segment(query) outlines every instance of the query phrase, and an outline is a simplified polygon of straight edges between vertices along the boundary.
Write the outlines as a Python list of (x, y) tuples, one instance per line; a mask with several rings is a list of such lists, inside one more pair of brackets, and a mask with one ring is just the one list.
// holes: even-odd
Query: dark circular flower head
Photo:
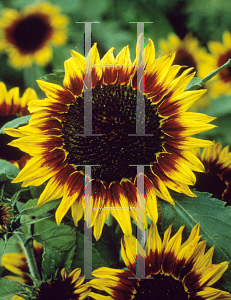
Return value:
[[(185, 91), (185, 88), (193, 76), (190, 69), (185, 70), (180, 76), (176, 76), (181, 67), (172, 65), (175, 55), (164, 55), (155, 60), (154, 43), (150, 40), (144, 51), (145, 62), (137, 59), (132, 63), (128, 46), (123, 48), (116, 58), (113, 55), (114, 48), (110, 49), (101, 60), (95, 43), (86, 59), (86, 71), (89, 76), (91, 72), (92, 86), (85, 75), (85, 58), (72, 50), (72, 57), (65, 62), (65, 70), (64, 87), (43, 81), (37, 81), (48, 97), (42, 101), (31, 101), (29, 107), (32, 116), (28, 125), (15, 130), (5, 130), (8, 134), (21, 138), (10, 143), (34, 156), (13, 182), (24, 181), (23, 186), (39, 185), (49, 179), (48, 183), (39, 200), (38, 205), (63, 197), (56, 213), (56, 218), (58, 225), (71, 207), (75, 226), (81, 218), (85, 207), (84, 196), (84, 165), (92, 165), (92, 213), (91, 218), (85, 214), (88, 226), (93, 226), (96, 239), (100, 237), (105, 222), (110, 213), (116, 218), (125, 234), (132, 235), (131, 216), (143, 228), (139, 219), (137, 221), (137, 198), (140, 206), (142, 202), (141, 195), (136, 193), (138, 181), (142, 179), (142, 174), (137, 175), (137, 165), (146, 165), (144, 177), (145, 197), (145, 213), (156, 223), (158, 216), (156, 195), (170, 203), (174, 203), (166, 187), (190, 196), (194, 196), (188, 186), (194, 184), (195, 178), (193, 171), (203, 171), (203, 165), (189, 150), (199, 145), (207, 146), (212, 142), (195, 139), (189, 136), (214, 127), (208, 123), (214, 118), (201, 114), (185, 112), (205, 91)], [(92, 97), (92, 120), (88, 120), (84, 115), (84, 99), (88, 104), (90, 90)], [(137, 86), (137, 68), (144, 68), (145, 91), (141, 94), (139, 81)], [(136, 111), (137, 99), (141, 95), (145, 102), (145, 116)], [(137, 119), (147, 136), (136, 135), (136, 124)], [(85, 134), (85, 127), (92, 122), (92, 135)], [(147, 226), (146, 217), (143, 225)]]
[[(138, 300), (146, 299), (159, 300), (179, 300), (195, 299), (200, 300), (205, 299), (209, 300), (224, 299), (231, 299), (231, 295), (227, 292), (222, 291), (211, 287), (222, 275), (228, 267), (228, 262), (224, 262), (220, 264), (212, 264), (213, 247), (205, 253), (206, 245), (204, 241), (199, 242), (200, 238), (199, 233), (199, 225), (196, 225), (192, 230), (188, 239), (182, 245), (182, 232), (184, 227), (181, 227), (175, 235), (171, 238), (171, 226), (165, 231), (163, 240), (160, 238), (157, 227), (153, 222), (148, 233), (146, 248), (146, 254), (141, 246), (134, 236), (124, 236), (121, 242), (121, 252), (124, 262), (130, 271), (116, 269), (104, 268), (100, 268), (91, 273), (99, 279), (92, 279), (88, 284), (93, 290), (89, 295), (93, 298), (99, 300), (107, 299), (108, 300), (118, 299), (129, 300), (133, 299)], [(140, 273), (139, 268), (143, 266), (142, 259), (145, 263), (145, 279), (135, 277)]]
[(79, 299), (80, 300), (85, 299), (88, 295), (90, 291), (88, 287), (84, 284), (82, 284), (84, 280), (84, 276), (80, 277), (81, 271), (81, 269), (76, 269), (73, 271), (67, 276), (67, 273), (65, 269), (62, 269), (61, 274), (61, 278), (59, 279), (53, 280), (50, 282), (42, 283), (42, 284), (37, 292), (36, 300), (49, 300), (53, 299), (58, 300), (75, 300)]
[[(211, 41), (208, 43), (208, 47), (211, 53), (212, 54), (206, 54), (202, 55), (203, 62), (201, 65), (201, 76), (207, 75), (207, 74), (220, 67), (228, 61), (231, 57), (231, 35), (229, 31), (225, 31), (223, 34), (223, 38), (222, 42), (215, 41)], [(218, 98), (218, 97), (223, 95), (227, 95), (227, 96), (231, 94), (231, 67), (228, 67), (217, 74), (213, 79), (208, 82), (208, 87), (210, 96), (214, 98)]]
[(67, 20), (68, 22), (67, 16), (60, 15), (60, 8), (51, 4), (48, 2), (44, 2), (24, 7), (20, 12), (12, 9), (6, 9), (2, 10), (2, 17), (0, 20), (0, 35), (1, 39), (0, 46), (0, 50), (6, 51), (9, 55), (10, 62), (13, 67), (18, 68), (28, 67), (30, 65), (34, 62), (39, 65), (44, 66), (52, 58), (52, 52), (51, 45), (60, 46), (65, 44), (67, 35), (66, 30)]
[(202, 174), (200, 173), (196, 174), (197, 180), (194, 187), (198, 191), (211, 193), (214, 197), (223, 201), (227, 202), (227, 205), (231, 205), (231, 154), (229, 151), (229, 145), (222, 149), (221, 145), (219, 142), (216, 144), (205, 148), (201, 154), (199, 148), (192, 150), (202, 162), (205, 168), (205, 172)]
[(2, 203), (0, 205), (0, 231), (6, 232), (7, 230), (7, 224), (11, 224), (10, 218), (12, 217), (10, 213), (9, 214), (10, 207), (6, 207), (6, 204)]
[[(199, 42), (196, 38), (189, 34), (186, 35), (182, 41), (176, 34), (172, 33), (168, 35), (168, 40), (161, 39), (159, 42), (159, 46), (161, 51), (165, 54), (168, 54), (174, 51), (176, 52), (176, 55), (174, 60), (174, 64), (180, 65), (186, 67), (192, 67), (194, 71), (198, 71), (198, 65), (200, 62), (200, 53), (205, 51), (204, 50), (204, 49), (199, 46)], [(182, 70), (179, 71), (182, 73)]]

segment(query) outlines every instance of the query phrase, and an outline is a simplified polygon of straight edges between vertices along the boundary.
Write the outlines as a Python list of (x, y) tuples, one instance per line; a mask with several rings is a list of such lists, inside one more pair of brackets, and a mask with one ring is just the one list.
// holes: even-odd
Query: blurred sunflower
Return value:
[(10, 218), (12, 217), (10, 213), (9, 214), (10, 207), (6, 207), (6, 204), (2, 203), (0, 205), (0, 231), (6, 232), (7, 230), (7, 224), (11, 224)]
[[(31, 88), (27, 88), (22, 97), (19, 96), (19, 88), (17, 87), (10, 89), (8, 92), (5, 85), (3, 82), (0, 82), (0, 128), (6, 123), (13, 120), (17, 117), (25, 116), (29, 114), (28, 107), (28, 102), (34, 99), (38, 100), (37, 94), (36, 94), (35, 90)], [(14, 151), (7, 145), (12, 139), (8, 136), (4, 134), (0, 134), (0, 145), (1, 143), (0, 152), (0, 159), (4, 159), (9, 161), (15, 165), (21, 170), (23, 168), (30, 157), (29, 155), (22, 152), (18, 150)]]
[[(84, 276), (80, 276), (81, 271), (80, 269), (76, 269), (67, 276), (67, 273), (65, 269), (62, 269), (61, 273), (61, 277), (56, 279), (49, 282), (43, 282), (37, 290), (35, 299), (51, 299), (62, 300), (66, 299), (70, 300), (79, 299), (84, 299), (89, 293), (89, 288), (82, 284), (84, 280)], [(5, 268), (18, 276), (12, 276), (10, 275), (4, 277), (9, 280), (13, 280), (26, 283), (28, 285), (33, 286), (33, 282), (29, 276), (29, 269), (26, 256), (22, 248), (21, 248), (19, 253), (8, 253), (2, 256), (2, 260), (1, 265), (5, 267)], [(39, 273), (41, 277), (42, 265), (42, 257), (44, 249), (43, 244), (37, 243), (34, 239), (33, 244), (34, 255)], [(15, 295), (12, 300), (20, 300), (25, 298)]]
[[(21, 282), (25, 283), (25, 284), (33, 286), (33, 282), (29, 275), (29, 268), (27, 262), (27, 258), (22, 248), (20, 248), (20, 252), (18, 253), (8, 253), (2, 256), (1, 259), (1, 266), (5, 267), (7, 270), (13, 273), (18, 276), (10, 275), (4, 276), (4, 278), (9, 280)], [(38, 270), (38, 271), (41, 277), (42, 257), (44, 249), (43, 243), (42, 245), (34, 240), (33, 240), (33, 251)], [(13, 296), (13, 300), (18, 300), (25, 299), (17, 295)]]
[(48, 2), (44, 2), (33, 5), (25, 6), (20, 12), (13, 9), (3, 9), (1, 13), (2, 15), (0, 19), (0, 50), (8, 53), (9, 57), (9, 61), (12, 66), (16, 68), (22, 68), (30, 66), (34, 62), (39, 65), (42, 66), (46, 65), (52, 58), (52, 50), (51, 46), (61, 46), (65, 44), (67, 37), (66, 27), (68, 22), (67, 16), (60, 14), (60, 7), (52, 5)]
[[(139, 299), (167, 300), (208, 299), (212, 300), (219, 299), (231, 299), (231, 295), (227, 292), (210, 287), (219, 280), (228, 267), (228, 262), (224, 262), (219, 264), (212, 264), (213, 247), (205, 253), (206, 243), (203, 241), (199, 242), (200, 238), (199, 233), (199, 225), (196, 225), (192, 230), (188, 239), (182, 245), (182, 233), (184, 226), (180, 228), (176, 234), (171, 238), (171, 225), (166, 231), (162, 242), (157, 227), (153, 222), (148, 234), (146, 249), (146, 255), (143, 249), (134, 236), (124, 236), (121, 242), (121, 254), (126, 265), (129, 270), (110, 269), (105, 267), (95, 270), (92, 274), (99, 278), (91, 280), (88, 284), (93, 290), (90, 294), (91, 297), (98, 300), (109, 299), (115, 299), (134, 300)], [(145, 259), (145, 279), (136, 278), (137, 265), (139, 269), (137, 261)], [(110, 296), (104, 296), (106, 294)]]
[[(181, 40), (175, 33), (169, 33), (168, 40), (162, 39), (159, 42), (159, 47), (160, 51), (164, 54), (169, 54), (175, 51), (176, 53), (173, 63), (177, 65), (180, 65), (184, 67), (191, 67), (193, 68), (191, 72), (195, 71), (197, 76), (201, 76), (201, 71), (200, 71), (202, 59), (201, 58), (207, 53), (205, 49), (201, 47), (198, 40), (190, 34), (188, 34)], [(195, 103), (191, 108), (191, 110), (195, 110), (208, 107), (210, 103), (207, 93), (201, 97), (200, 100)], [(183, 69), (178, 72), (182, 73)], [(208, 73), (204, 74), (204, 78), (205, 77)]]
[[(201, 65), (201, 75), (204, 76), (216, 69), (220, 67), (228, 61), (231, 57), (231, 35), (229, 31), (225, 31), (223, 34), (223, 39), (222, 43), (217, 41), (211, 41), (208, 43), (208, 47), (211, 53), (212, 54), (205, 54), (202, 56), (203, 62)], [(208, 82), (209, 88), (209, 93), (211, 97), (216, 98), (223, 95), (227, 95), (227, 96), (231, 94), (231, 67), (228, 67), (217, 74), (212, 80)]]
[(229, 145), (222, 149), (221, 145), (218, 141), (218, 143), (205, 148), (201, 154), (199, 148), (192, 150), (195, 155), (201, 160), (205, 168), (205, 172), (196, 174), (197, 180), (193, 187), (198, 191), (211, 193), (214, 197), (228, 203), (225, 205), (231, 205), (231, 154), (229, 151)]
[[(88, 226), (93, 226), (96, 239), (100, 237), (103, 226), (110, 213), (115, 217), (126, 235), (132, 235), (131, 217), (137, 222), (137, 200), (142, 201), (141, 197), (136, 195), (137, 179), (137, 168), (133, 165), (148, 165), (144, 174), (145, 197), (145, 227), (147, 227), (146, 214), (156, 223), (158, 216), (156, 195), (170, 203), (174, 204), (167, 187), (180, 193), (195, 196), (187, 186), (195, 184), (195, 176), (192, 171), (203, 171), (203, 165), (189, 150), (198, 146), (209, 146), (211, 142), (192, 138), (191, 135), (213, 128), (209, 122), (214, 119), (204, 114), (185, 112), (206, 91), (184, 91), (194, 74), (189, 74), (191, 69), (186, 70), (176, 78), (181, 66), (172, 66), (174, 55), (164, 55), (155, 60), (154, 43), (150, 40), (145, 49), (145, 60), (140, 63), (138, 67), (144, 69), (145, 91), (143, 96), (145, 100), (145, 131), (149, 136), (136, 136), (136, 114), (137, 94), (140, 94), (139, 81), (137, 89), (137, 57), (132, 65), (128, 45), (114, 58), (112, 47), (101, 60), (95, 43), (86, 59), (87, 72), (92, 75), (92, 87), (90, 82), (84, 82), (85, 58), (78, 53), (71, 51), (73, 57), (65, 61), (65, 75), (63, 83), (64, 87), (44, 81), (37, 81), (48, 97), (42, 101), (30, 101), (29, 110), (32, 114), (29, 124), (18, 129), (5, 129), (7, 134), (20, 138), (9, 144), (29, 153), (33, 157), (13, 182), (24, 181), (23, 186), (39, 185), (49, 180), (38, 202), (38, 206), (62, 196), (62, 200), (56, 212), (56, 220), (59, 225), (70, 207), (76, 227), (83, 215), (84, 207), (84, 176), (83, 165), (99, 165), (92, 168), (92, 213), (91, 224), (88, 219)], [(84, 97), (91, 88), (92, 95), (92, 133), (97, 136), (84, 136)]]

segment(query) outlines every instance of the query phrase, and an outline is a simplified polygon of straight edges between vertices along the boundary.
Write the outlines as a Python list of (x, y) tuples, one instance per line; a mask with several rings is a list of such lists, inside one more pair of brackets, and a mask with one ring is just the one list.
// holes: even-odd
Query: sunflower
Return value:
[(0, 50), (7, 52), (9, 56), (9, 60), (11, 65), (16, 68), (22, 68), (30, 66), (34, 62), (39, 65), (42, 66), (46, 65), (52, 58), (52, 45), (56, 46), (60, 46), (65, 44), (67, 37), (66, 27), (68, 20), (67, 16), (60, 14), (60, 7), (52, 5), (48, 2), (44, 2), (33, 5), (25, 6), (20, 12), (13, 9), (3, 9), (0, 21)]
[(10, 218), (12, 217), (10, 213), (9, 214), (10, 207), (6, 207), (6, 204), (2, 203), (0, 205), (0, 231), (6, 232), (7, 230), (7, 224), (11, 224)]
[(211, 193), (214, 197), (221, 200), (226, 202), (226, 205), (231, 205), (231, 154), (229, 151), (229, 145), (222, 149), (221, 145), (219, 142), (214, 145), (205, 148), (201, 154), (199, 148), (192, 150), (202, 162), (205, 168), (205, 172), (196, 174), (197, 180), (194, 186), (198, 191)]
[[(96, 270), (91, 273), (99, 279), (92, 279), (88, 284), (93, 290), (89, 295), (95, 299), (121, 299), (132, 300), (140, 299), (162, 299), (166, 300), (207, 299), (213, 300), (218, 299), (231, 299), (231, 295), (227, 292), (222, 291), (211, 287), (214, 283), (220, 279), (222, 275), (228, 267), (228, 262), (224, 262), (219, 264), (212, 264), (213, 247), (205, 253), (206, 245), (204, 241), (199, 242), (200, 238), (199, 233), (199, 225), (194, 226), (188, 239), (181, 245), (183, 225), (174, 236), (170, 238), (172, 225), (166, 231), (164, 235), (163, 242), (160, 236), (156, 225), (152, 223), (148, 235), (146, 247), (146, 255), (143, 249), (134, 236), (124, 236), (121, 242), (121, 254), (126, 265), (129, 270), (123, 270), (107, 268), (103, 267)], [(142, 268), (142, 260), (145, 264), (145, 278), (138, 277), (139, 268), (139, 264)], [(103, 291), (104, 295), (98, 294), (99, 291)], [(110, 296), (103, 296), (108, 293)]]
[[(27, 88), (21, 98), (19, 95), (19, 88), (15, 87), (7, 91), (6, 85), (2, 82), (0, 82), (0, 128), (6, 123), (13, 120), (17, 117), (25, 116), (29, 114), (28, 107), (28, 102), (32, 100), (38, 100), (38, 98), (35, 90), (31, 88)], [(25, 165), (28, 160), (29, 160), (30, 156), (18, 150), (16, 151), (12, 151), (12, 148), (7, 145), (12, 139), (8, 136), (4, 134), (0, 134), (0, 142), (1, 146), (0, 151), (0, 159), (4, 159), (9, 161), (15, 165), (21, 170)]]
[[(36, 299), (50, 299), (63, 300), (67, 299), (70, 300), (79, 299), (81, 300), (86, 298), (90, 291), (89, 288), (84, 284), (82, 284), (84, 280), (84, 276), (81, 276), (81, 269), (78, 268), (74, 270), (68, 275), (64, 267), (61, 272), (61, 276), (59, 278), (50, 280), (49, 282), (43, 282), (40, 286), (36, 291)], [(2, 260), (1, 265), (5, 267), (5, 268), (18, 276), (13, 276), (9, 275), (4, 277), (7, 279), (26, 283), (28, 285), (33, 285), (33, 281), (31, 279), (28, 275), (29, 269), (27, 262), (27, 258), (22, 248), (21, 248), (19, 253), (8, 253), (2, 256)], [(43, 244), (37, 243), (34, 239), (33, 246), (34, 254), (37, 266), (40, 276), (42, 272), (42, 257), (44, 250)], [(23, 300), (24, 298), (18, 295), (13, 296), (13, 300)]]
[[(198, 40), (190, 34), (188, 34), (181, 40), (175, 33), (169, 33), (168, 40), (160, 39), (159, 44), (160, 51), (164, 54), (169, 54), (174, 51), (176, 52), (175, 58), (173, 63), (179, 65), (186, 67), (193, 67), (192, 71), (196, 71), (196, 77), (201, 75), (200, 67), (201, 69), (202, 58), (207, 53), (205, 49), (201, 47)], [(197, 101), (190, 109), (195, 110), (208, 107), (210, 102), (207, 93), (201, 97), (200, 101)], [(208, 73), (204, 74), (205, 77)], [(181, 73), (183, 69), (179, 71)]]
[[(202, 56), (203, 62), (201, 65), (201, 75), (203, 76), (222, 66), (225, 63), (231, 58), (231, 35), (229, 31), (225, 31), (223, 34), (223, 39), (222, 43), (217, 41), (211, 41), (207, 44), (211, 54), (205, 54)], [(209, 86), (209, 92), (211, 97), (216, 98), (223, 95), (227, 96), (231, 94), (231, 67), (228, 67), (217, 74), (212, 80), (208, 82)]]
[(67, 273), (65, 269), (62, 269), (61, 273), (61, 277), (59, 279), (53, 280), (49, 283), (47, 282), (42, 284), (37, 292), (36, 298), (34, 299), (41, 300), (48, 299), (65, 300), (65, 299), (69, 300), (73, 300), (77, 299), (81, 300), (86, 298), (88, 295), (90, 291), (89, 287), (85, 284), (82, 284), (84, 280), (84, 276), (80, 276), (82, 270), (78, 268), (73, 271), (67, 276)]
[[(95, 43), (86, 59), (87, 72), (92, 74), (92, 84), (84, 81), (85, 59), (81, 54), (71, 51), (73, 57), (65, 61), (65, 75), (63, 83), (64, 87), (48, 82), (38, 81), (39, 85), (48, 97), (42, 101), (30, 101), (29, 108), (32, 116), (28, 125), (15, 129), (6, 129), (5, 133), (20, 138), (10, 143), (33, 156), (13, 182), (24, 181), (23, 186), (40, 185), (48, 180), (46, 187), (39, 198), (38, 205), (63, 197), (56, 213), (56, 220), (58, 225), (71, 207), (75, 226), (84, 214), (84, 172), (83, 165), (92, 165), (92, 190), (91, 205), (92, 211), (91, 222), (87, 218), (88, 226), (93, 226), (96, 239), (100, 237), (103, 226), (110, 213), (115, 217), (126, 235), (132, 235), (131, 217), (137, 222), (137, 199), (143, 209), (141, 192), (137, 196), (137, 181), (143, 178), (145, 190), (145, 214), (156, 223), (158, 216), (156, 195), (170, 203), (174, 204), (167, 187), (180, 193), (195, 196), (187, 186), (195, 184), (195, 176), (192, 171), (204, 171), (203, 166), (198, 158), (191, 153), (190, 149), (200, 146), (209, 146), (211, 142), (190, 137), (190, 135), (213, 128), (209, 122), (213, 119), (207, 115), (185, 111), (206, 91), (183, 91), (194, 75), (189, 68), (176, 78), (181, 66), (171, 66), (174, 59), (174, 54), (162, 56), (155, 60), (154, 43), (150, 40), (144, 51), (145, 59), (138, 66), (144, 69), (145, 90), (143, 95), (145, 102), (145, 136), (136, 136), (136, 107), (137, 99), (140, 94), (140, 81), (137, 88), (137, 58), (132, 64), (128, 46), (123, 48), (115, 59), (113, 54), (114, 48), (110, 49), (101, 60)], [(92, 136), (84, 136), (84, 97), (91, 88), (92, 96)], [(145, 174), (141, 174), (137, 177), (137, 165), (148, 165), (145, 169)], [(137, 225), (144, 229), (139, 218)], [(137, 119), (141, 120), (141, 115), (137, 113)], [(146, 216), (143, 224), (147, 227)]]
[(0, 124), (2, 125), (8, 121), (12, 119), (12, 117), (19, 117), (24, 116), (29, 114), (29, 112), (27, 108), (28, 106), (28, 102), (34, 99), (38, 99), (37, 95), (35, 90), (31, 88), (27, 88), (22, 97), (19, 97), (19, 88), (17, 87), (13, 88), (8, 91), (7, 90), (6, 85), (2, 82), (0, 82)]

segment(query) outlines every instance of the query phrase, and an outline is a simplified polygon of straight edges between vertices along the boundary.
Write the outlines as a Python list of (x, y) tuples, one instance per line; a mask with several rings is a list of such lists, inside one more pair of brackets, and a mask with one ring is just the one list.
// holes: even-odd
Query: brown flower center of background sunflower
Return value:
[(148, 279), (140, 280), (139, 284), (140, 284), (136, 289), (137, 294), (136, 292), (134, 299), (133, 297), (133, 300), (161, 300), (159, 299), (168, 300), (187, 300), (188, 298), (188, 293), (186, 292), (185, 291), (183, 286), (181, 282), (176, 280), (171, 276), (167, 276), (158, 274), (156, 275), (152, 275), (153, 279)]
[(64, 148), (68, 151), (69, 164), (82, 165), (99, 165), (101, 166), (92, 168), (92, 178), (98, 179), (109, 183), (116, 180), (119, 181), (123, 178), (135, 178), (137, 172), (137, 168), (129, 165), (149, 165), (157, 160), (155, 154), (163, 150), (162, 145), (162, 133), (160, 127), (160, 119), (154, 105), (145, 97), (145, 134), (154, 134), (151, 136), (129, 136), (129, 134), (136, 134), (136, 116), (140, 121), (141, 115), (136, 115), (137, 92), (130, 87), (117, 85), (103, 85), (92, 88), (92, 134), (100, 134), (100, 136), (76, 136), (84, 133), (84, 101), (83, 97), (77, 97), (75, 104), (71, 105), (64, 121), (62, 130), (64, 142)]
[(45, 15), (34, 15), (26, 18), (17, 23), (10, 31), (8, 35), (7, 35), (10, 40), (10, 42), (15, 44), (21, 51), (26, 53), (28, 52), (30, 53), (37, 50), (43, 46), (44, 42), (48, 39), (52, 29), (51, 28), (48, 23)]
[(71, 282), (72, 278), (68, 278), (64, 281), (60, 280), (54, 280), (50, 282), (52, 283), (42, 283), (37, 294), (36, 299), (39, 300), (53, 300), (51, 299), (60, 300), (68, 300), (73, 299), (71, 300), (78, 299), (80, 295), (74, 293), (76, 289), (75, 286), (75, 282)]
[[(222, 81), (227, 82), (231, 81), (231, 67), (229, 67), (225, 69), (220, 72), (219, 75)], [(220, 56), (217, 62), (218, 67), (220, 67), (228, 61), (231, 57), (231, 49), (224, 54), (220, 55)]]
[[(191, 68), (192, 67), (195, 69), (190, 72), (191, 73), (198, 70), (197, 69), (197, 64), (193, 56), (184, 48), (180, 48), (176, 51), (176, 55), (174, 60), (174, 64), (177, 65), (186, 66)], [(177, 76), (181, 75), (185, 69), (183, 68), (178, 72)]]
[(218, 199), (223, 200), (223, 194), (227, 187), (226, 183), (216, 174), (208, 172), (204, 173), (196, 173), (196, 184), (194, 185), (194, 189), (195, 187), (197, 191), (204, 192), (208, 192), (212, 194), (212, 196)]

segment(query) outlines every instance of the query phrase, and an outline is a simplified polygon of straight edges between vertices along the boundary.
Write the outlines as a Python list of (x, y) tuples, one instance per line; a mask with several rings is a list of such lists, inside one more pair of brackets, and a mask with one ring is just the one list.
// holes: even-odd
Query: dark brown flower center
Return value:
[(149, 165), (156, 160), (156, 153), (163, 151), (162, 144), (162, 140), (163, 134), (160, 128), (160, 123), (161, 119), (154, 105), (145, 97), (145, 133), (153, 136), (130, 136), (130, 134), (136, 134), (136, 118), (141, 121), (143, 117), (136, 112), (137, 98), (137, 92), (130, 87), (117, 85), (103, 85), (92, 88), (92, 133), (99, 136), (80, 136), (84, 131), (84, 97), (77, 97), (75, 104), (70, 106), (64, 122), (62, 132), (65, 145), (64, 146), (68, 153), (69, 163), (77, 165), (100, 165), (96, 167), (92, 167), (92, 178), (102, 180), (109, 183), (116, 180), (119, 181), (123, 178), (135, 178), (138, 169), (133, 165)]
[(15, 25), (13, 29), (9, 30), (8, 38), (23, 52), (27, 53), (28, 52), (33, 52), (39, 49), (44, 43), (47, 39), (51, 33), (51, 28), (48, 23), (45, 15), (32, 15), (22, 20)]
[(195, 186), (194, 184), (194, 189), (195, 187), (197, 191), (203, 192), (207, 192), (211, 193), (213, 197), (218, 199), (223, 200), (225, 189), (226, 191), (227, 186), (224, 180), (216, 173), (207, 172), (205, 173), (196, 173), (196, 178), (197, 178)]
[[(197, 64), (193, 56), (184, 48), (179, 48), (176, 52), (176, 57), (175, 55), (174, 63), (175, 65), (186, 66), (191, 68), (192, 67), (195, 69), (190, 72), (198, 71), (197, 70)], [(177, 76), (181, 75), (182, 73), (185, 69), (183, 68), (178, 72)]]
[(161, 300), (159, 299), (168, 300), (188, 300), (188, 293), (186, 292), (185, 291), (183, 286), (181, 282), (176, 280), (171, 276), (167, 276), (158, 274), (156, 275), (150, 276), (154, 278), (150, 279), (139, 280), (139, 285), (136, 289), (136, 293), (134, 298), (132, 299), (137, 300)]
[[(231, 80), (231, 67), (229, 67), (223, 70), (219, 73), (220, 78), (225, 82), (230, 82)], [(220, 56), (217, 63), (218, 67), (220, 67), (228, 61), (231, 57), (231, 48), (230, 50), (225, 53), (226, 54), (220, 55)]]
[(53, 280), (49, 283), (47, 282), (42, 284), (40, 287), (36, 297), (37, 300), (74, 300), (79, 298), (79, 295), (74, 293), (76, 290), (75, 286), (75, 282), (71, 282), (71, 278), (67, 278), (65, 281), (59, 280)]

